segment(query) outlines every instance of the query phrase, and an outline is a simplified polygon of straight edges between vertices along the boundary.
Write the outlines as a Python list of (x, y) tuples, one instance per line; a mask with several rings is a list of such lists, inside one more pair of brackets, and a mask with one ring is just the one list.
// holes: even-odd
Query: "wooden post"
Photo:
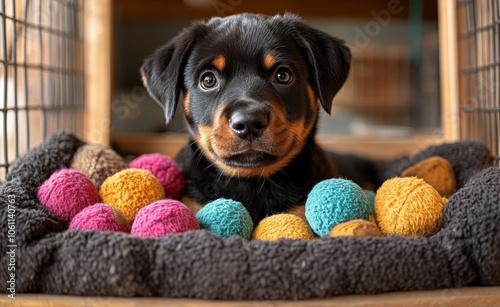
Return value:
[(460, 134), (458, 74), (457, 30), (457, 21), (456, 0), (438, 0), (439, 35), (440, 70), (441, 88), (442, 124), (444, 135), (444, 140), (449, 141), (459, 140)]
[(85, 65), (85, 104), (86, 102), (84, 117), (84, 136), (85, 140), (91, 143), (96, 143), (104, 145), (109, 145), (111, 125), (110, 113), (111, 99), (112, 75), (111, 55), (112, 51), (112, 0), (86, 0), (84, 3), (84, 31)]

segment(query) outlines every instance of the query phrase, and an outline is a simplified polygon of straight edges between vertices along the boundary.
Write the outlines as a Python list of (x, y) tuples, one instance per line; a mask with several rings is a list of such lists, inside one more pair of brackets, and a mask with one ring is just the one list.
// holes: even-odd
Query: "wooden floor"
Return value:
[(246, 307), (287, 306), (307, 307), (346, 306), (362, 307), (369, 306), (400, 307), (433, 306), (500, 306), (500, 287), (472, 287), (468, 288), (445, 289), (430, 291), (421, 291), (390, 293), (375, 295), (356, 295), (340, 296), (329, 299), (298, 301), (209, 301), (186, 299), (152, 298), (123, 298), (66, 296), (31, 294), (17, 294), (15, 300), (9, 299), (5, 293), (0, 298), (0, 306), (5, 307), (128, 307), (165, 306), (192, 307), (196, 306), (205, 307), (222, 307), (229, 306)]

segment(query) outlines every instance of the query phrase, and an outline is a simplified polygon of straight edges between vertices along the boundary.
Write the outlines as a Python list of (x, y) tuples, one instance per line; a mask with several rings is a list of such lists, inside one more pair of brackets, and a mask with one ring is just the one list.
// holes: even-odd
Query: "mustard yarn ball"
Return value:
[(149, 171), (140, 169), (125, 169), (106, 179), (101, 186), (99, 193), (102, 202), (110, 205), (119, 210), (123, 215), (129, 224), (133, 221), (136, 214), (141, 208), (155, 201), (165, 198), (165, 193), (163, 187), (157, 178), (152, 175)]
[(434, 188), (423, 180), (415, 177), (397, 178), (386, 180), (378, 190), (375, 199), (375, 219), (378, 227), (384, 235), (392, 235), (396, 234), (406, 236), (429, 236), (436, 233), (442, 227), (443, 217), (443, 213), (447, 200), (440, 195)]
[(271, 241), (277, 240), (281, 238), (310, 240), (314, 238), (314, 234), (308, 225), (306, 221), (295, 215), (286, 213), (282, 213), (269, 216), (260, 221), (260, 222), (254, 230), (252, 234), (252, 239)]

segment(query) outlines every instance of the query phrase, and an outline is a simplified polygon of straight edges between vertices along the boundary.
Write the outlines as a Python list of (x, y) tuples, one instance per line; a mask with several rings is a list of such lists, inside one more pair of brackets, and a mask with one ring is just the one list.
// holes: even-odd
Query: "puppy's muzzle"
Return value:
[(237, 136), (242, 139), (251, 141), (252, 140), (261, 137), (268, 126), (269, 122), (269, 112), (263, 108), (247, 107), (241, 106), (232, 110), (229, 116), (229, 126), (232, 132)]

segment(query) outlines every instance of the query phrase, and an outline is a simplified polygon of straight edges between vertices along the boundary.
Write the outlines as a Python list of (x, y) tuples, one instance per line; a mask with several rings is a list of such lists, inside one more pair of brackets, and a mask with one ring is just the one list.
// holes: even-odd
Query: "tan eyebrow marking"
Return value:
[(222, 72), (224, 69), (226, 65), (226, 58), (223, 56), (222, 55), (218, 55), (218, 56), (214, 58), (212, 62), (211, 62), (214, 67), (218, 70)]
[(276, 59), (274, 55), (267, 53), (264, 57), (264, 67), (266, 70), (270, 70), (276, 63)]

